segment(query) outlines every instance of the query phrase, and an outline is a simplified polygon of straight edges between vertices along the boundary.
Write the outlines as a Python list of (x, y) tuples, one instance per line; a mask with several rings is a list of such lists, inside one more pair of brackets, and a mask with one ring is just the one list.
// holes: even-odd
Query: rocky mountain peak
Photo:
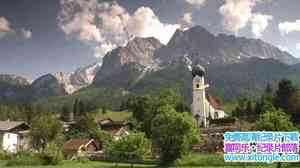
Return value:
[(10, 83), (8, 84), (19, 86), (29, 86), (30, 84), (30, 82), (26, 79), (22, 77), (16, 75), (4, 74), (0, 74), (0, 81), (3, 82)]
[(116, 73), (121, 71), (122, 70), (122, 66), (130, 64), (136, 64), (142, 67), (151, 67), (156, 68), (156, 63), (153, 56), (155, 51), (163, 46), (163, 44), (159, 42), (160, 41), (156, 39), (151, 37), (152, 38), (143, 38), (137, 37), (132, 40), (128, 42), (128, 44), (124, 47), (120, 47), (114, 50), (106, 55), (103, 60), (103, 65), (101, 68), (101, 78), (106, 76), (112, 73)]
[(40, 77), (33, 82), (30, 87), (34, 96), (35, 97), (39, 98), (37, 97), (53, 96), (57, 96), (66, 95), (67, 93), (62, 83), (57, 78), (64, 79), (64, 77), (62, 73), (57, 73), (56, 76), (51, 74), (47, 74), (43, 76)]
[(276, 47), (259, 39), (253, 39), (242, 37), (238, 37), (231, 35), (227, 35), (223, 34), (215, 35), (211, 33), (204, 28), (200, 26), (196, 26), (186, 30), (177, 30), (167, 45), (156, 51), (155, 57), (161, 60), (162, 64), (168, 64), (172, 62), (182, 58), (183, 56), (187, 56), (191, 59), (193, 63), (199, 63), (203, 65), (208, 66), (214, 65), (216, 66), (220, 65), (236, 63), (243, 62), (251, 57), (257, 57), (262, 59), (271, 58), (275, 59), (287, 64), (294, 64), (300, 61), (288, 53), (280, 50)]

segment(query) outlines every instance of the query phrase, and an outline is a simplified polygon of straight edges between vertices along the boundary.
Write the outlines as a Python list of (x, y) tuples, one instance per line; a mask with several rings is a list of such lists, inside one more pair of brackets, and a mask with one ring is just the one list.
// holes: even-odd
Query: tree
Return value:
[(293, 94), (289, 100), (290, 107), (288, 108), (290, 108), (290, 112), (292, 117), (292, 121), (297, 124), (300, 123), (300, 90), (297, 91), (297, 92)]
[(271, 99), (264, 96), (262, 96), (260, 100), (255, 103), (255, 107), (254, 112), (256, 117), (254, 118), (257, 118), (262, 114), (268, 111), (273, 111), (275, 110), (275, 106), (274, 108), (272, 101), (270, 100)]
[(79, 112), (79, 106), (78, 108), (79, 104), (79, 99), (75, 99), (73, 106), (73, 113), (77, 119), (77, 117)]
[(37, 149), (44, 149), (49, 142), (60, 142), (63, 136), (62, 131), (63, 133), (63, 127), (61, 123), (61, 122), (54, 117), (48, 114), (49, 115), (44, 115), (39, 118), (33, 122), (31, 130), (31, 138), (33, 147), (34, 147)]
[(170, 106), (178, 112), (183, 112), (190, 109), (187, 106), (184, 102), (182, 97), (175, 91), (171, 89), (163, 89), (158, 96), (138, 96), (132, 97), (128, 100), (127, 105), (128, 109), (133, 112), (133, 117), (139, 122), (140, 130), (144, 132), (145, 132), (147, 137), (150, 138), (152, 133), (151, 128), (153, 118), (158, 114), (159, 114), (159, 108), (168, 105)]
[(199, 142), (199, 131), (196, 125), (197, 125), (194, 119), (187, 113), (180, 113), (176, 112), (174, 108), (170, 105), (166, 105), (159, 108), (158, 111), (159, 112), (155, 117), (152, 122), (152, 128), (151, 126), (152, 134), (152, 139), (156, 147), (158, 147), (161, 161), (161, 164), (168, 164), (183, 156), (183, 154), (187, 153), (190, 146), (191, 145)]
[(273, 89), (270, 83), (268, 83), (265, 90), (265, 93), (264, 93), (267, 98), (274, 96), (273, 95)]
[(240, 120), (245, 119), (249, 119), (249, 117), (247, 117), (253, 115), (252, 112), (253, 112), (252, 103), (250, 100), (246, 99), (240, 99), (238, 102), (238, 103), (237, 107), (233, 110), (232, 115), (235, 117), (239, 118)]
[(93, 115), (85, 114), (87, 115), (82, 116), (79, 118), (78, 119), (75, 126), (77, 128), (81, 131), (84, 132), (93, 132), (98, 126), (96, 122), (95, 123)]
[(124, 137), (117, 141), (111, 141), (111, 143), (107, 143), (105, 146), (105, 153), (112, 159), (116, 161), (128, 161), (132, 163), (132, 164), (136, 161), (142, 160), (151, 153), (151, 145), (150, 140), (149, 140), (145, 137), (144, 133), (133, 133), (129, 135)]
[[(266, 113), (262, 114), (260, 118), (256, 123), (256, 128), (257, 130), (266, 131), (291, 131), (296, 130), (293, 124), (290, 120), (290, 117), (282, 111), (280, 110), (275, 110), (271, 111), (267, 111)], [(280, 168), (281, 166), (281, 162), (277, 163), (277, 168)]]
[(278, 90), (276, 92), (273, 105), (278, 109), (280, 108), (287, 112), (290, 111), (290, 107), (289, 100), (296, 91), (296, 89), (293, 85), (291, 81), (286, 79), (284, 79), (280, 81), (278, 85)]
[(292, 122), (290, 121), (290, 117), (285, 113), (281, 110), (275, 110), (275, 109), (272, 111), (268, 111), (260, 116), (260, 118), (256, 123), (256, 128), (257, 130), (268, 131), (291, 131), (291, 130), (295, 129)]
[(67, 105), (64, 105), (62, 108), (61, 116), (61, 120), (65, 122), (72, 121), (73, 119), (73, 114), (70, 109)]
[(127, 106), (130, 111), (132, 111), (133, 115), (134, 118), (141, 122), (144, 121), (145, 117), (146, 114), (148, 110), (150, 110), (152, 105), (153, 105), (152, 99), (151, 97), (147, 95), (148, 96), (136, 96), (129, 98), (127, 102)]
[(80, 100), (78, 104), (78, 116), (83, 116), (86, 111), (85, 104), (84, 102)]
[(107, 112), (106, 106), (104, 106), (106, 105), (102, 106), (102, 114), (106, 114)]

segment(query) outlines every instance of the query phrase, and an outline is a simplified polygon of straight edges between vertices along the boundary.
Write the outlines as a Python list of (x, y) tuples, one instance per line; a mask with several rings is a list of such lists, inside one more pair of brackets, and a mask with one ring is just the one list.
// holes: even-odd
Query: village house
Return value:
[(97, 152), (100, 153), (102, 152), (102, 142), (94, 140), (95, 139), (71, 139), (64, 144), (63, 148), (63, 152), (65, 156), (70, 158), (75, 157), (79, 157), (88, 156), (89, 154), (93, 154)]
[(129, 131), (130, 124), (128, 122), (124, 121), (113, 121), (112, 119), (108, 118), (101, 118), (96, 120), (97, 124), (101, 127), (102, 130), (108, 132), (112, 136), (114, 140), (118, 140), (122, 137), (129, 135)]
[(25, 122), (19, 121), (12, 121), (6, 120), (8, 121), (0, 121), (0, 133), (2, 137), (2, 149), (5, 151), (14, 153), (17, 152), (18, 149), (28, 149), (29, 147), (30, 142), (29, 139), (29, 128), (30, 128)]

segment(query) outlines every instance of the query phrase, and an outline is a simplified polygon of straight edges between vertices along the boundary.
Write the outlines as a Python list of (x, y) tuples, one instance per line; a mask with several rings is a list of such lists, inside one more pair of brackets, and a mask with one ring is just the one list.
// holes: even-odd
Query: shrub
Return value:
[(107, 156), (111, 159), (117, 161), (137, 161), (144, 160), (150, 153), (151, 155), (151, 142), (145, 137), (144, 133), (133, 133), (129, 135), (124, 137), (117, 141), (106, 144), (105, 145), (105, 151)]
[(210, 121), (212, 123), (210, 124), (222, 125), (231, 124), (235, 123), (236, 119), (233, 117), (225, 117), (227, 118), (214, 119)]
[(9, 158), (7, 163), (6, 166), (33, 166), (40, 165), (42, 164), (42, 160), (40, 158), (37, 154), (31, 153), (27, 151), (21, 151), (23, 152), (19, 152), (16, 154), (12, 154), (10, 158)]
[(61, 149), (54, 143), (50, 143), (48, 144), (47, 144), (45, 149), (40, 153), (39, 154), (40, 159), (42, 160), (42, 164), (45, 165), (56, 165), (60, 163), (63, 159), (63, 155)]
[(0, 160), (8, 160), (13, 156), (11, 154), (6, 152), (7, 151), (0, 150)]

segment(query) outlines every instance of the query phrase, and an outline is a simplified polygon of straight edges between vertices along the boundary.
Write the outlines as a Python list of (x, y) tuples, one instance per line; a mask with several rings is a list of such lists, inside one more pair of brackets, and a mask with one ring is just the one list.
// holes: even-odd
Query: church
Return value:
[(197, 65), (192, 68), (193, 84), (192, 91), (193, 101), (191, 107), (193, 115), (197, 121), (198, 126), (206, 128), (209, 127), (209, 120), (211, 119), (215, 119), (224, 118), (226, 114), (225, 113), (225, 112), (221, 109), (220, 104), (216, 99), (209, 95), (208, 95), (205, 90), (210, 86), (207, 84), (205, 84), (205, 70), (201, 65)]

